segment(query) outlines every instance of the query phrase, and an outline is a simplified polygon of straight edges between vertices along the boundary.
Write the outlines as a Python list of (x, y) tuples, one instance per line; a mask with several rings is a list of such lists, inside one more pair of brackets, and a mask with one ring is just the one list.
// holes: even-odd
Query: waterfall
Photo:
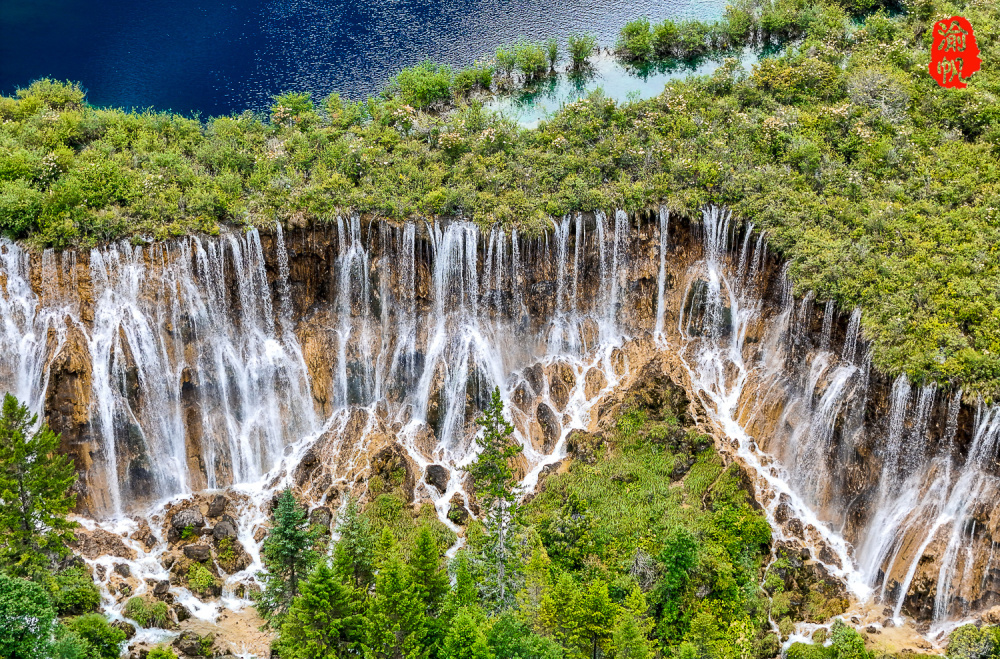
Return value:
[(46, 286), (44, 290), (56, 299), (40, 300), (31, 287), (29, 255), (14, 244), (0, 237), (0, 380), (7, 392), (12, 393), (34, 413), (42, 413), (48, 378), (46, 363), (49, 352), (48, 338), (50, 333), (54, 334), (57, 351), (66, 340), (67, 324), (77, 315), (74, 300), (59, 296), (57, 283), (62, 280), (70, 284), (75, 273), (75, 258), (71, 263), (69, 256), (58, 266), (54, 254), (48, 249), (43, 255), (43, 282)]
[[(257, 230), (150, 245), (115, 244), (82, 254), (45, 252), (35, 258), (10, 241), (0, 241), (0, 389), (13, 392), (37, 412), (45, 411), (53, 363), (78, 347), (89, 361), (87, 450), (91, 450), (94, 512), (107, 517), (140, 511), (168, 497), (237, 484), (262, 492), (314, 440), (354, 432), (349, 468), (369, 443), (391, 434), (423, 473), (434, 462), (451, 472), (446, 485), (415, 484), (445, 518), (453, 496), (464, 496), (460, 469), (474, 458), (475, 415), (496, 386), (524, 451), (524, 486), (531, 489), (545, 468), (564, 458), (570, 432), (591, 427), (593, 407), (628, 376), (631, 345), (677, 353), (707, 414), (753, 474), (777, 539), (804, 543), (861, 598), (874, 594), (900, 618), (908, 606), (931, 606), (938, 623), (967, 612), (997, 587), (992, 580), (993, 550), (984, 509), (1000, 491), (993, 467), (1000, 439), (999, 409), (981, 403), (971, 439), (958, 436), (961, 397), (898, 376), (888, 392), (871, 390), (871, 356), (862, 337), (860, 308), (840, 317), (832, 301), (817, 306), (812, 293), (796, 300), (786, 265), (777, 273), (764, 234), (713, 206), (702, 213), (701, 250), (668, 245), (669, 213), (664, 207), (638, 232), (625, 212), (564, 215), (540, 238), (494, 228), (484, 232), (471, 222), (368, 224), (356, 215), (338, 217), (326, 229), (333, 237), (311, 308), (300, 309), (296, 235), (276, 227), (268, 243)], [(909, 594), (915, 584), (929, 582), (921, 558), (935, 552), (935, 588), (930, 605)], [(850, 480), (861, 457), (870, 461), (871, 483)], [(778, 506), (787, 506), (806, 531), (778, 523)]]
[(657, 282), (657, 302), (656, 317), (653, 336), (659, 339), (663, 338), (666, 308), (665, 292), (666, 282), (666, 271), (667, 265), (666, 260), (668, 236), (669, 211), (662, 205), (659, 210), (659, 266)]

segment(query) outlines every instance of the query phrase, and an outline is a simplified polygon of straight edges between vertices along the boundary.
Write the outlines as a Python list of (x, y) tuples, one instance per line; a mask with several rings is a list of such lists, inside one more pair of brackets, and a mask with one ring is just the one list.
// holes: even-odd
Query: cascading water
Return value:
[[(240, 520), (240, 536), (255, 564), (229, 580), (249, 578), (259, 559), (253, 539), (269, 489), (293, 481), (297, 460), (326, 436), (336, 436), (331, 451), (345, 454), (328, 484), (350, 488), (353, 470), (368, 468), (367, 444), (394, 435), (422, 475), (436, 462), (450, 473), (446, 483), (414, 483), (446, 521), (450, 500), (465, 496), (460, 468), (473, 458), (474, 412), (498, 386), (524, 450), (523, 485), (532, 489), (546, 466), (562, 459), (570, 432), (590, 427), (592, 407), (626, 377), (621, 346), (649, 331), (659, 349), (678, 353), (713, 424), (738, 446), (737, 455), (752, 470), (778, 539), (800, 539), (862, 598), (874, 593), (900, 617), (927, 551), (938, 552), (930, 603), (937, 621), (964, 613), (991, 589), (993, 552), (981, 507), (999, 489), (991, 468), (1000, 438), (1000, 411), (981, 405), (972, 439), (963, 451), (955, 444), (961, 396), (949, 397), (946, 437), (933, 439), (932, 417), (944, 394), (897, 379), (887, 397), (888, 413), (876, 418), (866, 413), (872, 403), (870, 361), (861, 339), (861, 311), (853, 309), (843, 332), (833, 303), (815, 304), (812, 293), (795, 300), (786, 268), (774, 278), (764, 234), (738, 226), (720, 209), (705, 210), (700, 255), (676, 264), (669, 213), (662, 208), (651, 225), (635, 229), (627, 213), (564, 216), (540, 239), (494, 230), (484, 234), (472, 223), (375, 225), (354, 216), (337, 219), (335, 251), (324, 274), (325, 302), (297, 311), (290, 261), (301, 248), (276, 228), (271, 269), (258, 231), (144, 247), (122, 244), (94, 250), (78, 264), (74, 252), (41, 254), (42, 285), (33, 290), (29, 255), (11, 242), (0, 242), (0, 387), (44, 410), (51, 362), (80, 334), (90, 366), (90, 422), (99, 485), (91, 490), (94, 512), (116, 516), (189, 491), (241, 484), (248, 520)], [(843, 464), (859, 464), (859, 455), (869, 456), (870, 484), (853, 482)], [(799, 530), (778, 521), (791, 515), (803, 522)]]

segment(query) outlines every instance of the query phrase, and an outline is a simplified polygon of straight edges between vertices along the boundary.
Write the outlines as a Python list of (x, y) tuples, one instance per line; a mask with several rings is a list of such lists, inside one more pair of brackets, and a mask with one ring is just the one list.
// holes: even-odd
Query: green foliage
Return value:
[(82, 566), (76, 566), (64, 570), (52, 576), (50, 588), (52, 601), (59, 616), (78, 615), (95, 611), (101, 603), (101, 594), (88, 570)]
[(190, 589), (195, 593), (205, 595), (209, 594), (217, 584), (215, 576), (202, 564), (195, 562), (190, 565), (187, 574), (187, 582)]
[(619, 53), (628, 59), (638, 61), (646, 61), (653, 52), (653, 42), (649, 19), (643, 17), (629, 22), (622, 28), (617, 46)]
[(35, 659), (46, 656), (52, 643), (53, 625), (56, 617), (56, 613), (42, 587), (37, 584), (18, 578), (12, 577), (0, 572), (0, 656), (10, 659)]
[[(128, 600), (123, 610), (123, 615), (145, 628), (165, 628), (169, 620), (167, 603), (160, 601), (153, 601), (136, 595)], [(210, 579), (212, 574), (208, 573)]]
[(51, 655), (53, 659), (87, 659), (89, 647), (87, 643), (76, 634), (60, 624), (56, 626), (55, 637), (51, 650)]
[(341, 576), (324, 561), (320, 561), (309, 577), (302, 585), (301, 594), (296, 597), (282, 625), (277, 645), (282, 657), (293, 659), (321, 659), (356, 656), (363, 640), (363, 619), (360, 613), (360, 598), (352, 586), (344, 583)]
[(177, 659), (177, 656), (169, 646), (158, 646), (148, 650), (147, 659)]
[(573, 69), (578, 70), (587, 65), (589, 57), (591, 56), (597, 47), (597, 40), (595, 36), (591, 34), (571, 34), (567, 39), (567, 48)]
[(264, 587), (257, 602), (257, 608), (265, 618), (277, 617), (287, 611), (292, 601), (299, 593), (299, 583), (309, 572), (316, 560), (316, 553), (313, 548), (318, 536), (308, 523), (306, 512), (298, 503), (290, 488), (286, 488), (279, 497), (273, 515), (273, 527), (262, 545), (262, 557), (265, 568), (263, 575)]
[(495, 51), (494, 58), (497, 70), (504, 76), (510, 76), (517, 66), (517, 56), (513, 47), (507, 46), (501, 46)]
[(513, 52), (517, 68), (526, 80), (531, 80), (544, 75), (548, 68), (549, 55), (545, 45), (522, 40), (513, 44)]
[(957, 628), (949, 635), (946, 655), (950, 659), (987, 659), (996, 656), (1000, 646), (1000, 628), (994, 627), (978, 627), (972, 624), (967, 624)]
[(474, 439), (480, 451), (475, 461), (466, 468), (473, 480), (477, 497), (482, 505), (486, 527), (484, 542), (480, 548), (481, 559), (486, 567), (484, 578), (479, 586), (492, 605), (500, 609), (511, 605), (515, 591), (512, 587), (513, 567), (516, 560), (513, 549), (514, 534), (519, 524), (518, 482), (514, 475), (513, 461), (523, 448), (509, 438), (514, 428), (504, 417), (503, 401), (498, 386), (492, 393), (490, 402), (475, 422), (483, 429)]
[(69, 492), (76, 478), (72, 460), (59, 451), (59, 437), (44, 423), (32, 433), (37, 421), (37, 415), (33, 415), (11, 395), (4, 396), (0, 428), (0, 564), (13, 574), (29, 575), (49, 567), (50, 555), (63, 556), (67, 553), (66, 542), (73, 538), (71, 530), (76, 525), (65, 518), (75, 504), (75, 495)]
[(554, 69), (555, 66), (559, 58), (559, 49), (558, 40), (550, 37), (545, 42), (546, 55), (550, 69)]
[(368, 649), (374, 656), (383, 657), (418, 656), (427, 632), (426, 608), (420, 593), (410, 578), (409, 572), (399, 555), (399, 549), (392, 536), (386, 531), (383, 535), (379, 572), (376, 578), (374, 596), (370, 599), (367, 614), (367, 629), (366, 644)]
[(125, 632), (110, 625), (107, 619), (102, 615), (94, 613), (68, 619), (63, 623), (67, 629), (78, 637), (86, 645), (86, 659), (118, 659), (121, 653), (122, 644), (126, 639)]
[(482, 612), (463, 606), (454, 618), (446, 636), (442, 650), (442, 656), (448, 659), (492, 659), (496, 656), (493, 652), (483, 631)]
[[(946, 384), (989, 400), (1000, 393), (1000, 298), (994, 294), (1000, 275), (996, 213), (1000, 174), (1000, 115), (995, 108), (1000, 52), (982, 39), (983, 66), (964, 90), (942, 89), (926, 75), (928, 21), (959, 9), (939, 0), (913, 2), (906, 13), (887, 15), (882, 1), (733, 0), (718, 23), (632, 21), (619, 40), (623, 55), (639, 60), (684, 57), (710, 47), (709, 57), (743, 45), (795, 44), (762, 60), (746, 76), (735, 59), (707, 77), (672, 81), (656, 99), (618, 105), (597, 94), (568, 105), (531, 131), (482, 109), (428, 114), (407, 107), (401, 96), (390, 94), (356, 103), (332, 96), (310, 110), (308, 97), (282, 98), (289, 117), (268, 122), (249, 114), (202, 122), (166, 113), (133, 113), (88, 107), (78, 86), (43, 80), (0, 102), (0, 231), (40, 246), (68, 247), (142, 235), (160, 239), (200, 231), (217, 232), (221, 223), (267, 225), (295, 216), (319, 223), (350, 211), (398, 220), (433, 215), (462, 215), (482, 225), (539, 232), (565, 213), (616, 208), (634, 211), (664, 202), (677, 215), (695, 216), (704, 204), (723, 204), (767, 234), (770, 250), (791, 262), (790, 275), (799, 294), (810, 290), (846, 309), (862, 307), (864, 336), (871, 341), (873, 364), (892, 378), (904, 372), (913, 382)], [(963, 3), (960, 11), (987, 34), (1000, 20), (996, 3)], [(495, 56), (500, 86), (509, 86), (519, 63), (515, 47), (504, 47)], [(455, 99), (486, 83), (486, 68), (478, 74), (455, 73), (448, 97)], [(547, 51), (539, 47), (530, 66), (541, 75), (548, 69)]]
[(199, 532), (195, 527), (191, 526), (187, 526), (182, 529), (181, 534), (181, 540), (187, 541), (196, 539), (200, 536)]
[(338, 521), (337, 528), (340, 538), (334, 547), (333, 560), (334, 568), (342, 579), (349, 581), (356, 589), (366, 591), (374, 580), (374, 540), (368, 518), (359, 509), (356, 498), (350, 497), (342, 516)]
[(399, 72), (390, 86), (388, 91), (397, 93), (402, 100), (415, 108), (422, 109), (438, 103), (443, 103), (451, 99), (451, 88), (454, 75), (451, 68), (445, 65), (439, 65), (426, 60), (415, 66), (406, 68)]
[(429, 527), (425, 525), (421, 527), (418, 533), (409, 559), (410, 577), (413, 582), (419, 598), (424, 604), (427, 615), (436, 615), (442, 604), (449, 589), (448, 576), (441, 563), (441, 554), (436, 541)]

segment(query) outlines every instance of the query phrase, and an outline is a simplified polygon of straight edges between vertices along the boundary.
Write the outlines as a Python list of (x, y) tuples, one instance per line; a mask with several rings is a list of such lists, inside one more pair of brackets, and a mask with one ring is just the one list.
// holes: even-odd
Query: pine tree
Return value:
[(579, 606), (579, 623), (578, 627), (581, 640), (587, 642), (592, 659), (597, 659), (611, 635), (612, 626), (617, 612), (615, 604), (610, 599), (606, 582), (600, 579), (594, 579), (582, 593)]
[(455, 617), (445, 638), (441, 655), (443, 659), (493, 659), (493, 654), (483, 631), (483, 616), (480, 608), (478, 617), (470, 607), (463, 607)]
[(518, 609), (518, 614), (521, 620), (537, 632), (540, 628), (539, 615), (542, 601), (544, 597), (552, 589), (551, 570), (551, 561), (537, 533), (532, 528), (528, 535), (528, 542), (531, 547), (530, 559), (526, 563), (524, 570), (524, 587), (517, 593)]
[(315, 563), (317, 556), (313, 548), (317, 534), (310, 528), (305, 511), (298, 503), (290, 488), (286, 488), (280, 496), (274, 512), (272, 529), (262, 545), (262, 557), (266, 570), (263, 575), (265, 587), (258, 600), (257, 608), (266, 619), (286, 613), (293, 599), (299, 594), (299, 584)]
[(451, 563), (450, 568), (454, 578), (454, 583), (447, 595), (439, 617), (448, 626), (462, 607), (471, 607), (477, 605), (479, 600), (478, 590), (473, 576), (469, 568), (469, 553), (466, 549), (457, 553)]
[(644, 594), (638, 585), (634, 585), (618, 613), (613, 630), (609, 654), (615, 659), (647, 659), (654, 655), (654, 645), (648, 638), (656, 621), (647, 615), (648, 607)]
[(380, 566), (375, 582), (375, 592), (369, 603), (366, 621), (366, 657), (384, 659), (419, 659), (427, 654), (424, 642), (426, 631), (425, 606), (409, 576), (409, 571), (399, 556), (399, 549), (390, 531), (386, 528), (380, 538)]
[(307, 580), (302, 583), (301, 592), (295, 599), (281, 627), (279, 642), (281, 656), (286, 659), (324, 659), (357, 656), (362, 640), (363, 620), (359, 612), (358, 595), (350, 585), (342, 583), (340, 576), (324, 561), (320, 561)]
[(348, 502), (337, 528), (340, 537), (334, 548), (334, 568), (343, 579), (349, 579), (360, 592), (367, 592), (374, 580), (374, 540), (368, 518), (360, 512), (357, 502), (352, 496)]
[(446, 572), (442, 569), (439, 548), (428, 525), (425, 524), (419, 529), (409, 561), (410, 574), (416, 590), (424, 604), (428, 615), (436, 615), (440, 608), (449, 590), (449, 584)]
[(0, 563), (10, 574), (29, 575), (48, 567), (52, 556), (62, 557), (67, 553), (66, 543), (73, 538), (71, 529), (77, 525), (65, 519), (75, 504), (75, 495), (69, 492), (76, 478), (72, 460), (59, 452), (59, 438), (45, 423), (32, 434), (38, 418), (8, 393), (4, 396), (0, 420)]
[(564, 572), (559, 576), (551, 590), (543, 594), (539, 608), (538, 619), (542, 631), (566, 648), (572, 648), (577, 647), (580, 637), (580, 627), (583, 617), (580, 607), (582, 597), (577, 583), (570, 574)]
[(520, 521), (517, 480), (514, 476), (512, 461), (523, 449), (509, 438), (514, 428), (503, 416), (503, 403), (498, 386), (492, 394), (490, 402), (476, 422), (482, 427), (482, 432), (475, 439), (481, 450), (475, 461), (467, 468), (474, 481), (476, 494), (485, 510), (486, 540), (483, 550), (483, 559), (489, 566), (488, 579), (482, 584), (484, 598), (500, 609), (510, 607), (514, 593), (512, 587), (515, 575), (516, 555), (513, 549), (514, 533)]

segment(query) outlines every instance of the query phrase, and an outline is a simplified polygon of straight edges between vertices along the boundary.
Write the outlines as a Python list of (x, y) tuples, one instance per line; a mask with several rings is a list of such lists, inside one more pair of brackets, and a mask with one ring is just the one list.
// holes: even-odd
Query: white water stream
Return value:
[[(459, 467), (471, 461), (474, 408), (498, 385), (526, 457), (525, 489), (533, 488), (543, 468), (562, 459), (570, 431), (589, 426), (592, 406), (628, 373), (619, 350), (633, 333), (651, 332), (661, 349), (678, 352), (711, 418), (758, 477), (777, 539), (789, 533), (775, 518), (781, 504), (805, 526), (807, 545), (827, 548), (826, 564), (859, 598), (880, 597), (900, 615), (922, 553), (937, 540), (943, 547), (932, 614), (939, 624), (962, 614), (974, 574), (986, 581), (994, 557), (975, 529), (976, 506), (996, 493), (996, 479), (988, 470), (1000, 443), (1000, 410), (981, 407), (965, 458), (954, 447), (959, 397), (951, 394), (947, 436), (932, 439), (928, 422), (942, 392), (895, 381), (884, 427), (866, 426), (871, 370), (861, 337), (861, 312), (852, 312), (842, 333), (834, 304), (795, 299), (784, 271), (777, 305), (766, 303), (769, 272), (765, 235), (736, 226), (719, 208), (704, 212), (702, 257), (678, 271), (668, 236), (670, 215), (662, 209), (650, 228), (656, 286), (638, 290), (630, 260), (639, 233), (625, 213), (560, 219), (546, 236), (529, 239), (495, 230), (485, 235), (471, 223), (363, 227), (357, 216), (338, 219), (336, 259), (330, 268), (328, 375), (333, 399), (325, 420), (314, 400), (315, 383), (295, 329), (288, 255), (279, 226), (270, 271), (257, 231), (143, 247), (120, 244), (90, 251), (91, 299), (80, 300), (77, 254), (45, 252), (40, 258), (41, 284), (32, 288), (29, 255), (8, 241), (0, 245), (0, 390), (8, 390), (42, 413), (49, 385), (49, 364), (66, 346), (70, 330), (81, 333), (92, 370), (91, 431), (98, 444), (91, 494), (107, 529), (123, 532), (137, 513), (152, 515), (192, 491), (230, 487), (242, 495), (238, 537), (254, 559), (250, 568), (228, 577), (222, 603), (203, 603), (180, 587), (172, 589), (198, 618), (213, 619), (221, 609), (241, 606), (232, 589), (260, 566), (254, 532), (267, 520), (261, 511), (274, 486), (287, 483), (299, 457), (320, 437), (347, 429), (352, 412), (368, 415), (363, 436), (385, 418), (420, 471), (439, 463), (451, 472), (444, 492), (421, 481), (417, 487), (445, 519), (453, 495), (463, 496)], [(850, 527), (848, 485), (838, 466), (861, 448), (873, 446), (881, 470), (863, 528)], [(142, 580), (165, 578), (157, 559), (167, 547), (162, 537), (152, 551), (126, 540), (139, 553), (130, 570)], [(654, 291), (648, 327), (625, 327), (621, 319), (636, 290)], [(601, 375), (601, 386), (587, 391), (591, 368)], [(420, 442), (428, 426), (435, 432), (433, 448)], [(901, 582), (890, 589), (885, 573), (898, 574)], [(541, 417), (557, 429), (542, 437)], [(904, 539), (920, 549), (903, 551)]]

